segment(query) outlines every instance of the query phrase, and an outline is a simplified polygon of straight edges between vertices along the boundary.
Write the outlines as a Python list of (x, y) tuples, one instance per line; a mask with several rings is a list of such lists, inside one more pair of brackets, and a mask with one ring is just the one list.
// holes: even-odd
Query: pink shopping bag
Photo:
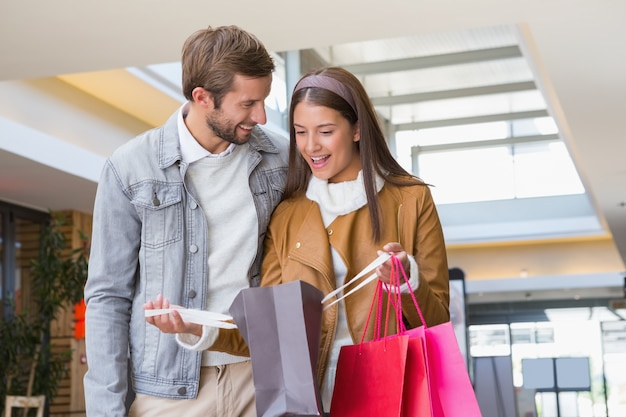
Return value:
[[(432, 413), (432, 417), (482, 417), (476, 396), (451, 322), (428, 327), (400, 262), (397, 258), (393, 257), (392, 282), (399, 286), (401, 275), (409, 287), (410, 293), (421, 320), (424, 325), (414, 329), (400, 331), (402, 335), (409, 335), (410, 340), (420, 340), (423, 347), (426, 370)], [(395, 307), (397, 312), (401, 315), (401, 306), (398, 297)], [(420, 413), (415, 415), (421, 417)]]

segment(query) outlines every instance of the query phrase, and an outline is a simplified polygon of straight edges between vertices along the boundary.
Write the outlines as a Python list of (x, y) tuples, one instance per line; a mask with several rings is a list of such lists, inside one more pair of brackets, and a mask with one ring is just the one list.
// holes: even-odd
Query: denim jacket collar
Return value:
[[(180, 147), (180, 140), (178, 132), (177, 117), (178, 113), (176, 111), (166, 122), (163, 126), (159, 140), (158, 154), (159, 166), (162, 169), (167, 168), (178, 162), (182, 161), (182, 155)], [(249, 141), (250, 148), (258, 152), (264, 152), (278, 154), (279, 150), (272, 142), (263, 129), (257, 125), (254, 128)]]

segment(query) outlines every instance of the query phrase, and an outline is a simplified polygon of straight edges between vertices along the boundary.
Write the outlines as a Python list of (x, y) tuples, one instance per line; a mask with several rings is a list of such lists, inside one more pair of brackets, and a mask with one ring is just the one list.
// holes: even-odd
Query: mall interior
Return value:
[[(626, 413), (626, 171), (622, 158), (626, 153), (626, 3), (622, 0), (467, 0), (359, 2), (322, 0), (306, 4), (284, 0), (217, 4), (195, 0), (169, 2), (112, 0), (100, 3), (62, 0), (55, 2), (2, 2), (0, 8), (0, 273), (3, 302), (16, 296), (28, 283), (16, 260), (20, 255), (20, 227), (42, 223), (50, 211), (77, 214), (88, 223), (102, 166), (112, 151), (145, 130), (159, 126), (186, 101), (180, 91), (180, 51), (184, 40), (196, 29), (233, 23), (255, 34), (271, 52), (276, 64), (271, 93), (266, 102), (267, 128), (287, 135), (286, 111), (294, 84), (305, 71), (322, 66), (341, 66), (353, 72), (364, 84), (385, 129), (391, 150), (404, 167), (430, 184), (444, 230), (451, 274), (451, 317), (485, 417), (625, 417)], [(78, 415), (85, 410), (80, 387), (85, 357), (77, 358), (70, 385), (47, 411), (51, 415)], [(80, 352), (81, 340), (71, 340)], [(12, 315), (5, 305), (3, 318)]]

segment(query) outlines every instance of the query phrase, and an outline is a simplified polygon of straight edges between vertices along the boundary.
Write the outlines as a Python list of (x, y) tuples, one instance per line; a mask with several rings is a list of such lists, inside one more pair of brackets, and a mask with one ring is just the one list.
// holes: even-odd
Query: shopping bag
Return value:
[[(381, 310), (383, 297), (382, 284), (378, 281), (375, 294), (373, 298), (361, 342), (357, 344), (342, 346), (339, 354), (330, 412), (331, 417), (402, 417), (402, 404), (409, 340), (408, 336), (398, 335), (387, 336), (386, 321), (384, 334), (381, 336), (382, 320)], [(363, 342), (367, 330), (374, 307), (376, 307), (374, 337), (373, 341)]]
[(331, 417), (402, 417), (402, 400), (408, 345), (408, 336), (393, 335), (386, 338), (353, 345), (342, 346), (339, 355), (330, 412)]
[(413, 337), (406, 333), (403, 335), (409, 337), (408, 343), (402, 406), (402, 417), (433, 417), (426, 365), (425, 349), (423, 345), (423, 340)]
[(315, 375), (321, 334), (322, 292), (313, 286), (302, 281), (295, 281), (268, 287), (257, 287), (241, 290), (234, 300), (229, 310), (250, 350), (255, 390), (257, 415), (261, 417), (269, 417), (298, 416), (303, 417), (323, 415), (319, 390)]
[(407, 331), (402, 334), (409, 336), (411, 340), (419, 340), (423, 342), (427, 376), (432, 412), (432, 417), (481, 417), (481, 413), (470, 378), (455, 335), (451, 321), (431, 327), (422, 326)]
[[(406, 330), (402, 317), (402, 309), (401, 292), (397, 289), (401, 287), (401, 282), (398, 271), (398, 265), (396, 262), (392, 267), (389, 285), (383, 285), (389, 295), (389, 299), (395, 313), (400, 335), (409, 337), (408, 343), (402, 403), (402, 417), (433, 417), (433, 414), (427, 369), (424, 340), (418, 337), (411, 337), (411, 333)], [(410, 286), (407, 284), (410, 291)]]
[[(412, 340), (420, 340), (423, 348), (432, 413), (432, 417), (481, 417), (481, 413), (475, 393), (454, 330), (450, 321), (434, 326), (427, 326), (419, 306), (400, 262), (396, 257), (392, 257), (392, 275), (403, 277), (403, 281), (408, 285), (413, 302), (424, 326), (409, 330), (403, 329), (400, 333), (407, 336)], [(399, 300), (394, 304), (397, 312), (401, 313), (401, 306)]]
[[(339, 355), (331, 408), (331, 417), (373, 416), (432, 417), (424, 351), (423, 340), (403, 334), (387, 336), (389, 317), (389, 309), (385, 315), (385, 326), (384, 335), (381, 339), (382, 299), (387, 298), (387, 309), (393, 306), (398, 326), (397, 331), (406, 329), (402, 326), (400, 293), (394, 293), (388, 286), (383, 293), (383, 283), (378, 281), (365, 329), (368, 328), (374, 302), (377, 299), (375, 337), (372, 341), (353, 345), (342, 346)], [(325, 309), (363, 287), (368, 283), (378, 278), (375, 272), (357, 285), (356, 281), (392, 257), (385, 252), (344, 285), (326, 296), (322, 302), (327, 302), (349, 286), (353, 288), (326, 305)]]

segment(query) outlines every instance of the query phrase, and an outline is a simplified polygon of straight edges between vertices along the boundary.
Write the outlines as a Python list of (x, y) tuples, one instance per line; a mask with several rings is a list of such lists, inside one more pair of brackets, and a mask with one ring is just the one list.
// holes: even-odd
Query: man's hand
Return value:
[(150, 300), (144, 304), (144, 310), (159, 309), (174, 309), (168, 314), (163, 314), (146, 318), (147, 323), (155, 326), (165, 333), (173, 334), (180, 333), (192, 334), (201, 337), (202, 335), (202, 325), (185, 322), (176, 310), (177, 309), (182, 309), (182, 307), (175, 305), (171, 305), (168, 299), (159, 294), (154, 301)]

